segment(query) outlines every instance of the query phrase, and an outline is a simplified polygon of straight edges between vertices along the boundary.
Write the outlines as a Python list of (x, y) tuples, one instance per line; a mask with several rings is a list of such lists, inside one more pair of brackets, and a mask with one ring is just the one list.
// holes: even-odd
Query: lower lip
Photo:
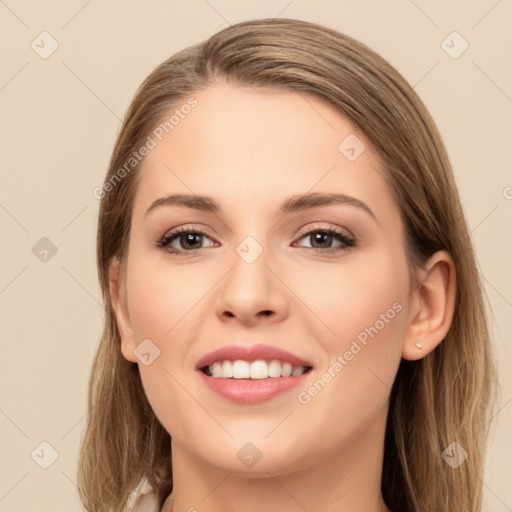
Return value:
[(268, 400), (279, 394), (289, 390), (304, 382), (311, 370), (301, 375), (292, 377), (280, 377), (261, 379), (252, 379), (216, 378), (208, 376), (198, 369), (200, 376), (206, 385), (213, 391), (219, 395), (236, 403), (245, 404), (253, 404)]

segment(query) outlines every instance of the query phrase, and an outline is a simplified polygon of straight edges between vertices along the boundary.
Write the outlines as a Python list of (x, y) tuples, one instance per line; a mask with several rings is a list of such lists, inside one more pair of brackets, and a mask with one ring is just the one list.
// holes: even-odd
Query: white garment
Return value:
[(130, 494), (125, 510), (125, 512), (159, 512), (157, 496), (147, 479), (142, 479), (136, 489)]

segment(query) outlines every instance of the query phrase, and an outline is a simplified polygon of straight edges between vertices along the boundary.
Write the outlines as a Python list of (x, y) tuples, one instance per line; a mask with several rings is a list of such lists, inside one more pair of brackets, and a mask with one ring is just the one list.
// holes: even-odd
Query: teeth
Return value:
[(273, 378), (282, 376), (281, 375), (281, 371), (282, 367), (281, 363), (277, 360), (272, 360), (268, 366), (268, 376)]
[(304, 371), (303, 367), (294, 367), (292, 371), (292, 376), (296, 376), (300, 375), (305, 372)]
[(292, 375), (293, 368), (291, 364), (289, 363), (284, 363), (281, 368), (281, 376), (287, 377)]
[[(250, 366), (248, 362), (242, 360), (238, 360), (233, 362), (233, 378), (238, 379), (245, 378), (249, 378)], [(219, 376), (223, 377), (223, 375)]]
[(268, 364), (264, 361), (258, 360), (251, 363), (250, 368), (250, 379), (264, 379), (269, 377), (269, 371)]
[(232, 378), (233, 376), (233, 366), (231, 361), (224, 361), (222, 365), (221, 371), (221, 375), (226, 378)]
[(220, 363), (219, 362), (215, 362), (209, 367), (211, 375), (214, 376), (221, 376), (222, 374), (222, 368)]
[(261, 379), (282, 377), (297, 376), (301, 375), (306, 372), (308, 367), (300, 366), (293, 366), (289, 363), (276, 360), (267, 361), (261, 360), (252, 361), (238, 360), (232, 361), (226, 360), (224, 361), (217, 361), (209, 366), (210, 375), (215, 378), (253, 379)]

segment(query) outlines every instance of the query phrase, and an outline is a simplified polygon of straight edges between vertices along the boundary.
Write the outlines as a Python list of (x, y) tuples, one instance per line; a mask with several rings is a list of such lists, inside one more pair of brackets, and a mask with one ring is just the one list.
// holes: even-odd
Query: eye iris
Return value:
[[(314, 242), (313, 247), (317, 242), (321, 244), (320, 245), (324, 245), (327, 243), (328, 247), (332, 242), (332, 235), (324, 232), (318, 232), (311, 236), (313, 236)], [(325, 239), (322, 244), (322, 238), (325, 237)]]
[[(187, 244), (194, 245), (194, 240), (197, 243), (199, 239), (199, 248), (201, 244), (200, 242), (201, 234), (191, 233), (187, 233), (189, 234), (181, 235), (180, 240), (180, 242), (186, 242), (182, 244), (183, 247), (187, 247)], [(192, 249), (197, 247), (191, 247)]]

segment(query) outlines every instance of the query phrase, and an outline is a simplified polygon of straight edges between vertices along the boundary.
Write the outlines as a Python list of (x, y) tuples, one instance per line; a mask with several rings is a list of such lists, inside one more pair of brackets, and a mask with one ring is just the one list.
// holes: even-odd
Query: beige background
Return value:
[[(493, 337), (501, 370), (502, 393), (484, 479), (486, 512), (512, 511), (511, 465), (512, 391), (511, 360), (512, 276), (510, 270), (512, 202), (512, 65), (512, 4), (511, 0), (449, 1), (404, 0), (383, 2), (371, 1), (234, 0), (152, 1), (75, 0), (47, 2), (0, 0), (0, 45), (2, 56), (0, 79), (2, 186), (0, 193), (2, 261), (0, 268), (0, 300), (3, 326), (0, 409), (1, 447), (0, 512), (32, 510), (82, 511), (76, 492), (76, 462), (80, 437), (85, 424), (87, 383), (92, 358), (99, 340), (102, 318), (101, 297), (95, 269), (95, 232), (98, 203), (92, 192), (102, 181), (120, 123), (137, 86), (154, 67), (171, 54), (235, 22), (256, 17), (292, 17), (321, 23), (352, 35), (385, 56), (410, 82), (431, 111), (442, 133), (453, 165), (492, 309)], [(457, 59), (448, 55), (440, 43), (455, 30), (470, 44)], [(39, 55), (52, 49), (49, 36), (38, 36), (45, 30), (58, 42), (58, 49), (45, 59)], [(38, 242), (46, 236), (58, 250), (41, 261), (49, 241)], [(52, 448), (59, 456), (46, 470), (39, 465), (51, 462)], [(461, 49), (462, 40), (454, 40), (452, 52)], [(39, 445), (44, 440), (54, 448)]]

